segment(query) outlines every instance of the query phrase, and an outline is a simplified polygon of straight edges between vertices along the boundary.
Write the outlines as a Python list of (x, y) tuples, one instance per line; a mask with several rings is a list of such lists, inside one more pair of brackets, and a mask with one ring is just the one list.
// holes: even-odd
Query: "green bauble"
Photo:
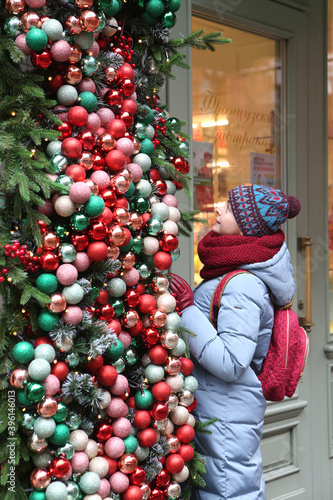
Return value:
[(136, 184), (136, 188), (138, 192), (138, 196), (140, 197), (147, 198), (152, 192), (152, 186), (150, 182), (144, 179), (140, 179), (140, 181)]
[(70, 220), (71, 228), (76, 231), (83, 231), (88, 227), (89, 223), (89, 219), (86, 214), (76, 212), (71, 216)]
[(21, 24), (21, 20), (17, 17), (13, 16), (13, 17), (7, 19), (5, 23), (4, 24), (4, 30), (8, 36), (13, 37), (19, 36), (20, 32)]
[(97, 60), (93, 56), (87, 55), (80, 60), (81, 69), (84, 74), (89, 76), (95, 73), (98, 69), (99, 65)]
[(30, 378), (37, 381), (41, 381), (45, 380), (48, 375), (50, 375), (51, 371), (51, 367), (50, 363), (46, 359), (40, 358), (31, 361), (28, 367), (28, 371)]
[(149, 124), (148, 126), (147, 124), (146, 136), (149, 140), (153, 140), (155, 135), (155, 129)]
[(151, 140), (147, 139), (149, 138), (144, 138), (144, 139), (140, 141), (141, 149), (140, 147), (140, 152), (149, 156), (153, 153), (154, 149), (154, 145)]
[(136, 187), (134, 183), (132, 182), (131, 182), (128, 190), (126, 191), (125, 196), (128, 199), (132, 197), (135, 191)]
[(123, 246), (120, 247), (120, 248), (122, 252), (127, 252), (131, 250), (133, 246), (133, 242), (134, 242), (132, 235), (130, 241), (127, 245)]
[(143, 244), (143, 239), (139, 236), (133, 239), (133, 245), (131, 249), (135, 254), (140, 254), (143, 248), (144, 242)]
[(70, 500), (80, 500), (82, 497), (79, 487), (77, 483), (73, 481), (66, 481), (65, 483), (67, 490), (68, 495), (67, 499)]
[(163, 366), (150, 363), (145, 369), (145, 375), (148, 380), (149, 383), (154, 384), (162, 380), (163, 380), (164, 376), (165, 375)]
[(121, 357), (124, 353), (124, 346), (122, 342), (118, 339), (117, 338), (116, 342), (111, 345), (111, 347), (107, 348), (105, 352), (106, 356), (112, 360), (113, 361), (115, 361)]
[(57, 94), (57, 99), (58, 103), (63, 105), (66, 106), (71, 106), (76, 102), (78, 98), (78, 94), (76, 90), (73, 86), (69, 85), (63, 85), (58, 89)]
[(36, 359), (41, 358), (48, 361), (50, 363), (55, 360), (56, 354), (55, 349), (51, 345), (44, 343), (39, 345), (35, 348), (35, 352), (34, 355)]
[(59, 173), (63, 171), (68, 165), (68, 161), (66, 157), (61, 154), (54, 154), (51, 158), (50, 160), (51, 164), (54, 168), (55, 169), (55, 173)]
[(19, 416), (20, 425), (24, 430), (31, 431), (34, 429), (34, 424), (36, 420), (36, 416), (27, 412), (22, 412)]
[(83, 107), (90, 113), (94, 111), (97, 105), (97, 98), (93, 93), (86, 91), (79, 93), (79, 97), (80, 101), (79, 104)]
[(104, 211), (105, 205), (104, 201), (101, 197), (93, 195), (91, 195), (89, 199), (84, 205), (84, 209), (86, 213), (89, 217), (96, 217), (100, 215)]
[(58, 286), (58, 281), (55, 275), (50, 273), (43, 273), (37, 278), (36, 283), (36, 287), (42, 292), (48, 294), (50, 294), (56, 291)]
[(140, 152), (136, 155), (134, 157), (132, 161), (137, 164), (142, 167), (143, 172), (146, 172), (151, 168), (152, 162), (149, 156), (146, 154)]
[(142, 214), (146, 212), (150, 207), (150, 204), (149, 199), (142, 197), (141, 196), (135, 200), (135, 206), (138, 211)]
[(47, 500), (67, 500), (68, 498), (66, 485), (63, 483), (59, 481), (55, 481), (50, 483), (45, 492)]
[(129, 349), (126, 349), (124, 354), (126, 362), (129, 366), (133, 366), (138, 360), (138, 356), (137, 352), (133, 349), (131, 348), (127, 348)]
[(45, 393), (45, 388), (41, 383), (37, 382), (29, 381), (24, 388), (24, 394), (27, 400), (31, 403), (36, 403), (38, 402), (44, 397)]
[(94, 37), (93, 33), (84, 31), (83, 30), (80, 34), (74, 35), (74, 41), (75, 45), (78, 45), (81, 49), (86, 50), (90, 48), (93, 45), (94, 41)]
[(56, 41), (62, 38), (63, 31), (63, 27), (61, 23), (58, 20), (54, 19), (49, 19), (45, 21), (44, 21), (42, 26), (42, 30), (46, 33), (48, 40), (52, 41)]
[(198, 388), (198, 381), (194, 376), (190, 375), (186, 377), (185, 376), (184, 384), (184, 388), (190, 390), (193, 394)]
[(135, 455), (138, 461), (141, 462), (147, 459), (150, 453), (150, 451), (149, 447), (141, 447), (139, 444), (138, 447), (135, 453)]
[(167, 220), (169, 217), (169, 208), (165, 203), (161, 202), (160, 203), (156, 203), (152, 205), (151, 209), (151, 213), (152, 217), (155, 217), (163, 221)]
[(123, 373), (124, 369), (125, 371), (126, 364), (124, 358), (121, 357), (116, 360), (116, 361), (112, 363), (112, 365), (116, 370), (118, 374)]
[(34, 490), (29, 494), (29, 500), (46, 500), (46, 496), (44, 491)]
[(13, 353), (12, 353), (15, 360), (16, 361), (20, 363), (29, 363), (34, 357), (34, 353), (35, 351), (33, 345), (28, 342), (23, 341), (16, 344), (13, 349)]
[(146, 137), (147, 127), (146, 125), (140, 122), (139, 121), (136, 125), (136, 135), (140, 141)]
[(185, 352), (186, 348), (186, 345), (183, 339), (179, 338), (177, 344), (174, 348), (171, 349), (170, 353), (172, 356), (176, 356), (178, 357), (182, 356)]
[(27, 398), (23, 389), (21, 389), (16, 392), (17, 399), (20, 404), (20, 405), (25, 406), (30, 406), (32, 403), (32, 401)]
[(82, 287), (77, 283), (73, 283), (72, 285), (64, 287), (62, 294), (68, 304), (73, 305), (78, 304), (83, 299), (84, 295), (84, 291)]
[(155, 236), (162, 231), (163, 231), (163, 221), (156, 217), (152, 217), (148, 222), (148, 234), (151, 236)]
[(114, 309), (115, 315), (117, 317), (121, 316), (124, 313), (125, 309), (124, 304), (120, 299), (116, 298), (111, 300), (111, 304)]
[(64, 190), (60, 191), (59, 190), (60, 194), (68, 194), (68, 191), (70, 187), (74, 184), (74, 182), (72, 178), (66, 175), (59, 175), (56, 180), (55, 182), (58, 184), (59, 184), (65, 188)]
[(176, 312), (172, 312), (172, 313), (167, 314), (167, 321), (164, 327), (165, 327), (166, 330), (169, 330), (177, 332), (177, 331), (181, 326), (181, 320), (179, 316)]
[(63, 263), (70, 263), (74, 261), (76, 257), (76, 251), (74, 246), (70, 244), (66, 243), (62, 245), (58, 248), (58, 253), (61, 258)]
[(175, 12), (178, 11), (181, 5), (181, 1), (179, 0), (169, 0), (168, 3), (168, 8), (171, 12)]
[(123, 279), (119, 278), (112, 278), (108, 283), (107, 287), (109, 294), (113, 297), (121, 297), (125, 293), (127, 288), (125, 283)]
[(99, 0), (99, 5), (103, 11), (104, 10), (111, 8), (113, 4), (113, 0)]
[(163, 14), (164, 10), (164, 4), (162, 0), (149, 0), (146, 4), (146, 11), (148, 15), (155, 18), (158, 17)]
[(184, 141), (182, 141), (179, 145), (179, 150), (187, 155), (191, 154), (190, 153), (190, 147), (188, 143)]
[(108, 17), (112, 17), (118, 13), (121, 9), (122, 8), (122, 4), (121, 1), (117, 0), (113, 0), (111, 7), (107, 8), (107, 10), (105, 10), (105, 15)]
[(152, 393), (146, 389), (142, 389), (142, 392), (141, 390), (136, 393), (134, 397), (135, 403), (136, 406), (141, 409), (149, 409), (152, 404), (154, 399)]
[(69, 439), (70, 431), (67, 425), (63, 423), (61, 423), (57, 425), (53, 434), (50, 438), (51, 443), (57, 446), (64, 446), (68, 440)]
[(48, 438), (54, 433), (56, 426), (56, 424), (53, 418), (47, 418), (40, 416), (36, 419), (36, 420), (34, 424), (34, 431), (37, 435), (39, 439)]
[[(146, 116), (140, 120), (142, 123), (147, 125), (153, 121), (154, 115), (153, 111), (150, 107), (145, 105), (143, 107), (147, 112)], [(141, 149), (140, 152), (141, 153), (142, 153)]]
[(134, 454), (138, 446), (138, 442), (135, 436), (130, 435), (123, 439), (125, 446), (125, 453), (128, 454)]
[(68, 411), (67, 407), (62, 402), (58, 402), (58, 406), (57, 411), (53, 416), (53, 419), (58, 423), (65, 421)]
[(61, 150), (62, 142), (60, 141), (50, 141), (46, 149), (46, 152), (49, 157), (51, 157), (54, 155), (61, 154)]
[(75, 453), (75, 449), (73, 445), (69, 442), (64, 445), (64, 446), (57, 448), (57, 450), (55, 452), (56, 456), (58, 456), (64, 454), (69, 461), (73, 457)]
[(34, 51), (42, 51), (46, 46), (48, 42), (48, 38), (46, 34), (42, 29), (36, 28), (32, 28), (27, 32), (26, 37), (26, 43), (29, 48)]
[(103, 30), (105, 28), (106, 24), (106, 19), (105, 14), (100, 12), (101, 13), (98, 13), (99, 24), (97, 30), (96, 28), (95, 32), (99, 32)]
[(88, 471), (90, 472), (85, 472), (81, 477), (79, 483), (80, 489), (85, 493), (88, 495), (92, 495), (97, 492), (100, 486), (100, 477), (94, 472), (92, 472)]
[(138, 263), (135, 267), (138, 271), (142, 279), (146, 279), (150, 277), (152, 270), (146, 263)]
[(68, 233), (68, 229), (67, 226), (61, 223), (62, 224), (55, 224), (54, 229), (55, 234), (61, 239), (59, 240), (64, 240)]
[(166, 12), (163, 17), (163, 24), (168, 28), (172, 28), (176, 23), (176, 16), (173, 12), (169, 11), (170, 12)]
[(38, 317), (38, 324), (41, 329), (48, 332), (55, 328), (56, 324), (58, 323), (59, 319), (58, 315), (55, 314), (45, 309), (44, 308)]

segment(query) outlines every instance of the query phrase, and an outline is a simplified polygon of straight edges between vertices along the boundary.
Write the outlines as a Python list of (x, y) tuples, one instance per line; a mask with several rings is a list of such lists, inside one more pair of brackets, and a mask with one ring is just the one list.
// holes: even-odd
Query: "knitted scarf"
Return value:
[(272, 258), (280, 249), (284, 241), (285, 237), (284, 233), (280, 230), (271, 235), (265, 235), (261, 237), (236, 235), (219, 235), (211, 230), (206, 236), (202, 238), (198, 245), (198, 251), (199, 257), (204, 266), (200, 272), (200, 276), (204, 279), (211, 279), (224, 274), (240, 267), (245, 264), (250, 264), (260, 262), (264, 262)]

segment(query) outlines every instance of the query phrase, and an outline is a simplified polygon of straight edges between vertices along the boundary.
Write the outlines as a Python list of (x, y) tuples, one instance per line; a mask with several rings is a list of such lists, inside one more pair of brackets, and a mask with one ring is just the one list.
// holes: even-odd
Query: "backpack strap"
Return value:
[(221, 299), (226, 286), (230, 280), (232, 278), (237, 275), (247, 273), (251, 274), (250, 271), (239, 269), (230, 272), (224, 275), (215, 288), (214, 292), (211, 299), (210, 308), (210, 321), (213, 325), (216, 330), (217, 328), (217, 322)]

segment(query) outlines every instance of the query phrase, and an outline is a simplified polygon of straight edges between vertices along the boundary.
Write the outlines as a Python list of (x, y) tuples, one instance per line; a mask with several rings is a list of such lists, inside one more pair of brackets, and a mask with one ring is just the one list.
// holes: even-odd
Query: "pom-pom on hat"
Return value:
[(229, 191), (229, 200), (233, 213), (244, 236), (261, 236), (275, 233), (281, 224), (285, 222), (287, 218), (291, 219), (299, 213), (301, 208), (301, 202), (295, 197), (286, 195), (280, 190), (261, 185), (249, 184), (243, 184)]

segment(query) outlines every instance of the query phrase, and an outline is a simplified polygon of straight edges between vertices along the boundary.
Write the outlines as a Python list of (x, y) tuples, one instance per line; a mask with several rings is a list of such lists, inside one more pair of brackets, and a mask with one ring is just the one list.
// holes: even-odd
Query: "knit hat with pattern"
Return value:
[(278, 189), (261, 185), (249, 184), (245, 184), (236, 187), (229, 191), (229, 200), (233, 213), (244, 236), (261, 236), (275, 233), (283, 222), (288, 218), (293, 218), (300, 212), (301, 204), (299, 200), (293, 196), (288, 196)]

